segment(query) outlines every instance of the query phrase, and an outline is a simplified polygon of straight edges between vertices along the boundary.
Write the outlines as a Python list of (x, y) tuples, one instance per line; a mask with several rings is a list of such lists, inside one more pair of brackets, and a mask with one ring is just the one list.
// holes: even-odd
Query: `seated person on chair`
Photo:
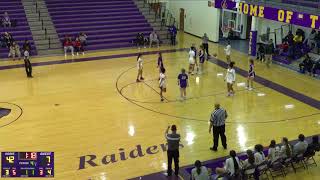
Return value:
[(315, 41), (316, 35), (316, 31), (313, 29), (311, 33), (309, 34), (308, 39), (307, 37), (304, 41), (304, 43), (307, 43), (309, 48), (312, 50), (314, 48), (316, 44), (316, 39)]
[(150, 45), (148, 46), (151, 47), (153, 43), (156, 43), (159, 48), (159, 41), (158, 36), (154, 30), (150, 35), (149, 38), (150, 43), (149, 41)]
[(11, 21), (9, 16), (7, 12), (5, 12), (2, 18), (2, 25), (5, 27), (11, 27)]
[(320, 71), (320, 60), (318, 60), (314, 65), (312, 71), (313, 77), (314, 75), (314, 78), (317, 73), (317, 71)]
[(64, 46), (65, 57), (66, 55), (67, 57), (67, 51), (70, 50), (73, 57), (74, 55), (74, 46), (73, 48), (74, 43), (72, 42), (71, 37), (66, 36), (64, 40), (63, 46)]
[(307, 54), (306, 53), (305, 58), (302, 63), (299, 64), (300, 72), (305, 73), (305, 71), (307, 71), (311, 74), (312, 69), (313, 65), (313, 63), (309, 55)]
[(224, 167), (221, 168), (219, 167), (216, 168), (216, 174), (222, 176), (226, 175), (233, 176), (233, 177), (238, 176), (241, 169), (241, 165), (238, 157), (237, 156), (236, 152), (233, 150), (231, 150), (230, 153), (230, 158), (226, 159), (224, 166)]
[(292, 157), (293, 153), (293, 148), (291, 144), (289, 143), (288, 138), (284, 137), (282, 139), (282, 145), (280, 151), (279, 157), (283, 159), (290, 158)]
[(15, 42), (13, 42), (10, 47), (10, 49), (8, 57), (12, 57), (14, 61), (15, 60), (17, 56), (19, 61), (21, 58), (20, 46)]
[(140, 50), (140, 47), (144, 46), (144, 37), (142, 33), (138, 33), (136, 37), (135, 43), (138, 47)]
[(300, 154), (304, 154), (307, 149), (308, 145), (308, 144), (305, 140), (305, 136), (302, 134), (301, 133), (298, 137), (299, 141), (294, 145), (293, 150), (293, 155), (296, 156)]
[(255, 163), (257, 166), (261, 164), (266, 160), (265, 156), (263, 152), (263, 146), (260, 144), (255, 145), (255, 148), (254, 148), (256, 152), (254, 154), (255, 159)]
[(79, 39), (81, 43), (82, 48), (83, 47), (87, 45), (87, 38), (88, 38), (86, 34), (83, 32), (82, 31), (79, 35)]
[(308, 145), (306, 152), (305, 151), (304, 156), (311, 156), (315, 155), (316, 150), (318, 153), (320, 150), (320, 146), (319, 139), (318, 135), (316, 135), (312, 137), (312, 142), (309, 144)]
[(14, 40), (10, 33), (6, 32), (5, 31), (3, 37), (5, 42), (5, 46), (8, 48), (10, 48), (10, 47)]

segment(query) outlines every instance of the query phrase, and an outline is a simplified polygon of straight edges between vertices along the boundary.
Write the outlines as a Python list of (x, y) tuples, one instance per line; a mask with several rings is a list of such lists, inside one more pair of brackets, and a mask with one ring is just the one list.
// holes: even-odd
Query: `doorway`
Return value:
[(184, 27), (185, 15), (185, 10), (182, 8), (180, 8), (180, 21), (178, 22), (180, 22), (179, 26), (179, 30), (182, 31), (184, 31)]

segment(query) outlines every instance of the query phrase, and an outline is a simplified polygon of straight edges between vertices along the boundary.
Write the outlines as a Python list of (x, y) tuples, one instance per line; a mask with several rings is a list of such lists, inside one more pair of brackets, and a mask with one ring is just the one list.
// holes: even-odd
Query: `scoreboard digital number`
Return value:
[(1, 155), (2, 155), (1, 164), (2, 165), (1, 172), (1, 177), (54, 177), (54, 152), (2, 152)]

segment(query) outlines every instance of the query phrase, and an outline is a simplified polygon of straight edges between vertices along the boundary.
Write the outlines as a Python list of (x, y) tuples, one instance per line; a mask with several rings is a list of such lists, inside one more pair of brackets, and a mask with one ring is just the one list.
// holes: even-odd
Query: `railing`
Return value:
[(48, 35), (48, 32), (46, 27), (45, 26), (43, 18), (41, 15), (41, 8), (40, 8), (37, 0), (33, 0), (33, 4), (35, 9), (35, 13), (38, 14), (38, 21), (41, 22), (41, 29), (44, 31), (45, 35), (45, 40), (48, 40), (48, 46), (50, 50), (51, 47), (51, 39)]
[[(143, 0), (143, 7), (148, 7), (148, 10), (149, 14), (154, 13), (154, 22), (156, 22), (159, 18), (161, 22), (161, 30), (162, 30), (171, 26), (174, 25), (176, 26), (176, 21), (172, 13), (165, 7), (163, 7), (163, 3), (159, 0)], [(167, 31), (166, 35), (168, 39), (169, 37), (169, 31)]]

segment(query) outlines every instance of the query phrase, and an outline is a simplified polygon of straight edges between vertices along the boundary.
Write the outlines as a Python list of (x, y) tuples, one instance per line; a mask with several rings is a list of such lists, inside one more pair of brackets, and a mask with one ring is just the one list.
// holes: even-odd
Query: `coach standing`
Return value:
[(215, 151), (217, 151), (219, 139), (219, 135), (221, 138), (222, 144), (225, 150), (226, 148), (227, 150), (227, 146), (225, 132), (225, 121), (228, 115), (227, 114), (226, 110), (225, 110), (222, 108), (220, 108), (220, 104), (216, 103), (215, 105), (215, 109), (211, 115), (210, 122), (209, 132), (210, 134), (212, 129), (213, 131), (213, 140), (214, 142), (213, 147), (210, 148), (210, 150)]
[(168, 176), (171, 176), (172, 174), (172, 159), (174, 160), (175, 168), (175, 175), (178, 176), (179, 170), (179, 149), (180, 135), (176, 133), (177, 130), (176, 125), (172, 125), (171, 128), (172, 133), (170, 135), (168, 132), (170, 128), (170, 126), (169, 125), (165, 133), (165, 137), (167, 141), (168, 145), (167, 155), (168, 161), (168, 168), (167, 172)]

